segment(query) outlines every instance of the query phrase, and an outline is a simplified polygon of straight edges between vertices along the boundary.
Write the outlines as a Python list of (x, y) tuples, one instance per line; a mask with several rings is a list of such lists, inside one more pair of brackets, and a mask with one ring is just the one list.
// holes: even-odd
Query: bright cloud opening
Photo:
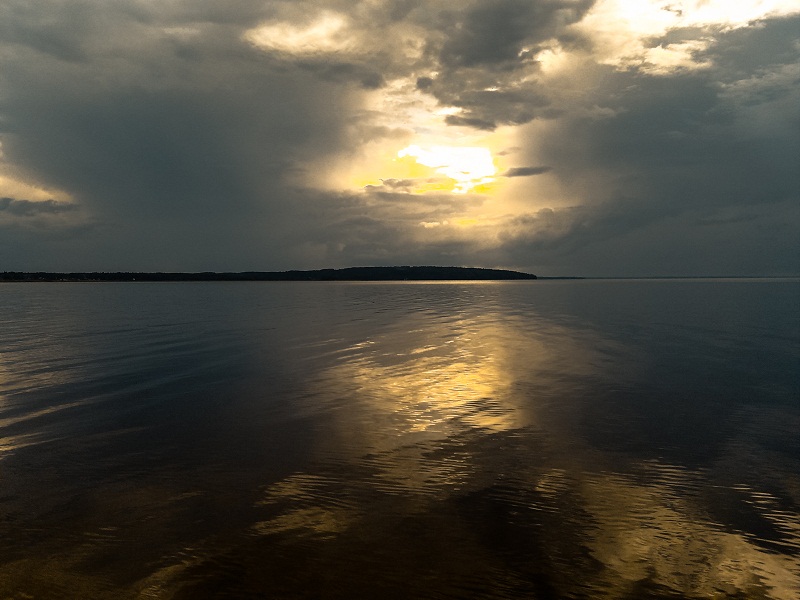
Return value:
[(680, 29), (730, 30), (745, 27), (756, 21), (771, 17), (786, 16), (800, 13), (800, 3), (796, 0), (742, 0), (735, 2), (728, 0), (600, 0), (576, 27), (594, 40), (601, 62), (624, 68), (637, 67), (654, 74), (662, 74), (678, 69), (694, 69), (708, 67), (708, 63), (695, 59), (694, 54), (705, 49), (712, 41), (711, 37), (705, 36), (664, 47), (652, 47), (652, 39), (664, 36), (670, 31)]
[(411, 145), (398, 152), (397, 156), (401, 158), (408, 156), (414, 158), (417, 163), (434, 169), (435, 172), (453, 180), (455, 184), (453, 191), (457, 193), (466, 193), (472, 190), (477, 186), (493, 182), (497, 171), (489, 148), (478, 147), (432, 146), (425, 148), (415, 145)]

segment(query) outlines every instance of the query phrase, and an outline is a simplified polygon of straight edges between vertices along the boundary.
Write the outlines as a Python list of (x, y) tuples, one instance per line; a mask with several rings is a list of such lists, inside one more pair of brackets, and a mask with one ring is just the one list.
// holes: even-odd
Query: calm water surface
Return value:
[(626, 598), (745, 598), (797, 600), (800, 589), (800, 280), (589, 281), (485, 283), (207, 283), (1, 284), (0, 289), (0, 598)]

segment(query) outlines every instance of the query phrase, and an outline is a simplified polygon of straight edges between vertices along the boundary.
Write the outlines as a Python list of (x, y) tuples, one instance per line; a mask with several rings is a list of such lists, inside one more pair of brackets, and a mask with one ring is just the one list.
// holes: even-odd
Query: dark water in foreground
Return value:
[(552, 281), (461, 284), (213, 283), (4, 284), (0, 286), (0, 598), (759, 598), (797, 600), (800, 588), (800, 281)]

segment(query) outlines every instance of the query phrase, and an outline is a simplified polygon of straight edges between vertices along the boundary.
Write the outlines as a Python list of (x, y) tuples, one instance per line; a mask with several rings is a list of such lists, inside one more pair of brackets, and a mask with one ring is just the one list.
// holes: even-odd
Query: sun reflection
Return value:
[(456, 322), (429, 323), (430, 327), (404, 332), (400, 323), (394, 334), (373, 339), (369, 346), (353, 348), (353, 356), (340, 362), (326, 373), (324, 395), (347, 399), (335, 413), (335, 420), (343, 426), (339, 434), (321, 441), (324, 446), (348, 447), (356, 454), (395, 449), (405, 444), (425, 440), (442, 439), (476, 430), (485, 434), (505, 432), (533, 426), (538, 419), (535, 405), (511, 388), (536, 372), (540, 383), (546, 380), (551, 364), (574, 362), (576, 376), (586, 376), (597, 361), (591, 357), (602, 345), (586, 346), (575, 342), (574, 336), (565, 335), (560, 327), (549, 326), (536, 331), (520, 331), (514, 318), (487, 315), (466, 317)]
[(502, 333), (496, 325), (494, 330), (480, 332), (476, 338), (458, 338), (450, 345), (443, 348), (426, 344), (400, 350), (394, 363), (384, 364), (380, 357), (368, 356), (342, 366), (342, 372), (338, 374), (356, 383), (370, 405), (369, 411), (391, 415), (397, 433), (434, 432), (440, 434), (452, 433), (454, 428), (480, 428), (492, 431), (508, 430), (521, 425), (524, 419), (515, 406), (504, 404), (504, 390), (508, 382), (504, 349), (489, 342), (503, 338)]

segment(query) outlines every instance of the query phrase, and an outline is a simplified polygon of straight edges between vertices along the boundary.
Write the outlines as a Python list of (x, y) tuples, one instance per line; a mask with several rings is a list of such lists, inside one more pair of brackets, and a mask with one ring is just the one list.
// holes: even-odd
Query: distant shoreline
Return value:
[(798, 280), (800, 276), (794, 275), (767, 276), (763, 275), (650, 276), (538, 276), (523, 272), (509, 270), (465, 267), (398, 266), (394, 267), (355, 267), (336, 269), (274, 271), (220, 272), (32, 272), (12, 271), (0, 272), (0, 284), (6, 282), (197, 282), (276, 281), (361, 281), (365, 282), (420, 281), (505, 281), (524, 280), (557, 281), (583, 280), (590, 281), (666, 281), (701, 280)]
[(192, 281), (435, 281), (536, 280), (537, 276), (532, 274), (508, 270), (462, 267), (408, 266), (395, 266), (393, 267), (354, 267), (339, 269), (300, 270), (260, 272), (256, 271), (240, 272), (201, 272), (197, 273), (177, 272), (169, 273), (157, 272), (0, 272), (0, 282), (169, 282)]

